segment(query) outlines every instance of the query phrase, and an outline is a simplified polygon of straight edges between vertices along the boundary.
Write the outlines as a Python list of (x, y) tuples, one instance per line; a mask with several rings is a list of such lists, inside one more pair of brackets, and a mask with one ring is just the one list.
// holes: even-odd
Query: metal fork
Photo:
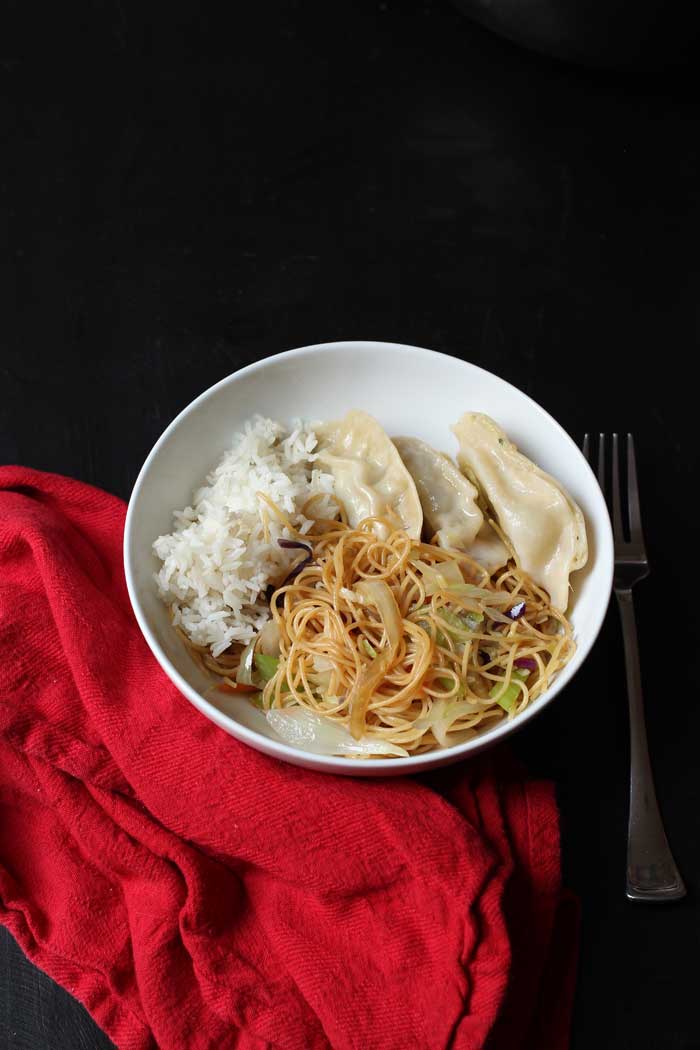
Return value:
[[(624, 641), (630, 721), (631, 759), (627, 862), (627, 898), (636, 901), (668, 901), (685, 897), (686, 889), (670, 850), (657, 801), (649, 755), (644, 711), (636, 624), (632, 593), (633, 586), (649, 574), (649, 566), (643, 538), (633, 437), (627, 434), (627, 506), (628, 530), (623, 524), (623, 496), (620, 480), (618, 434), (612, 434), (612, 484), (607, 503), (612, 503), (615, 560), (614, 589), (620, 611)], [(606, 492), (605, 469), (605, 435), (600, 433), (598, 449), (598, 479), (602, 492)], [(582, 452), (591, 463), (591, 440), (586, 433)]]

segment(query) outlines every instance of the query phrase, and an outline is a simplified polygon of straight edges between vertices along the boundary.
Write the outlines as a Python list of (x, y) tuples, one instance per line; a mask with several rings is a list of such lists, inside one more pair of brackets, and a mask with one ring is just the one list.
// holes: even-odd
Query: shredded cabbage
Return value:
[(455, 586), (464, 585), (464, 580), (458, 563), (453, 561), (447, 561), (435, 566), (416, 560), (411, 562), (421, 574), (427, 597), (436, 593), (452, 590)]
[(256, 643), (256, 650), (264, 654), (271, 656), (279, 656), (280, 650), (280, 632), (277, 622), (271, 619), (263, 626), (257, 636)]
[(448, 734), (451, 726), (457, 721), (468, 716), (477, 714), (484, 710), (483, 706), (468, 700), (450, 699), (439, 699), (434, 702), (428, 714), (415, 723), (424, 730), (431, 729), (435, 738), (442, 747), (446, 747), (458, 742), (457, 737), (453, 735), (452, 740), (448, 740)]
[(491, 690), (489, 694), (491, 699), (495, 699), (500, 706), (509, 713), (511, 711), (521, 691), (521, 687), (519, 683), (524, 681), (528, 676), (529, 672), (514, 667), (512, 674), (512, 679), (508, 685), (504, 690), (502, 682), (497, 682)]
[(376, 658), (377, 654), (376, 650), (374, 648), (364, 636), (362, 636), (359, 642), (359, 646), (366, 655), (373, 659)]
[(358, 675), (348, 695), (348, 703), (352, 736), (358, 741), (364, 736), (366, 712), (373, 693), (388, 671), (394, 659), (400, 643), (402, 634), (402, 619), (395, 597), (386, 582), (379, 580), (364, 580), (356, 585), (356, 590), (369, 601), (376, 605), (385, 630), (388, 644), (372, 662), (364, 666)]
[(359, 740), (354, 738), (346, 728), (329, 718), (310, 711), (302, 707), (291, 707), (283, 709), (273, 709), (267, 712), (266, 719), (271, 728), (289, 745), (304, 751), (327, 755), (371, 757), (385, 756), (408, 757), (408, 752), (403, 748), (377, 737), (363, 735)]
[(479, 612), (465, 612), (457, 614), (443, 607), (438, 610), (436, 615), (448, 625), (447, 632), (454, 637), (462, 637), (465, 632), (473, 632), (478, 630), (479, 626), (484, 621), (484, 615)]
[(236, 679), (237, 683), (245, 685), (253, 685), (254, 657), (257, 638), (254, 638), (245, 648), (241, 655), (239, 665), (236, 674)]
[(511, 605), (513, 600), (512, 595), (508, 592), (500, 592), (479, 587), (472, 584), (462, 582), (448, 587), (448, 592), (461, 597), (472, 598), (478, 600), (482, 600), (491, 605)]
[(395, 598), (388, 584), (382, 580), (373, 580), (367, 579), (358, 583), (355, 588), (358, 593), (376, 606), (385, 629), (390, 648), (394, 651), (398, 648), (401, 640), (403, 625), (402, 618)]
[(256, 653), (254, 657), (255, 666), (262, 679), (266, 682), (271, 680), (277, 672), (279, 665), (279, 658), (261, 653)]

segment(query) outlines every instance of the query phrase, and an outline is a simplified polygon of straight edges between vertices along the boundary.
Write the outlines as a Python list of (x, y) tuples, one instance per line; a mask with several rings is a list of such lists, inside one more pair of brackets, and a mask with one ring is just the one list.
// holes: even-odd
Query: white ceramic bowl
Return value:
[[(599, 631), (609, 601), (613, 567), (612, 534), (605, 502), (594, 476), (575, 443), (546, 411), (518, 389), (481, 368), (426, 349), (378, 342), (338, 342), (292, 350), (249, 366), (227, 377), (197, 398), (169, 425), (148, 456), (135, 485), (127, 514), (124, 549), (126, 579), (135, 615), (152, 652), (168, 676), (203, 715), (240, 740), (268, 754), (308, 768), (352, 775), (400, 775), (448, 764), (492, 745), (532, 719), (567, 686), (589, 653)], [(357, 760), (304, 753), (275, 738), (261, 714), (242, 698), (223, 696), (214, 702), (203, 694), (212, 683), (199, 671), (171, 627), (165, 606), (159, 599), (153, 577), (158, 565), (151, 548), (154, 538), (172, 529), (172, 510), (189, 504), (193, 491), (229, 447), (234, 433), (255, 412), (285, 421), (292, 417), (333, 419), (355, 407), (377, 416), (390, 435), (414, 435), (451, 454), (457, 447), (448, 426), (469, 409), (492, 415), (525, 453), (563, 483), (583, 510), (588, 528), (589, 558), (587, 568), (574, 574), (571, 615), (578, 651), (546, 694), (512, 722), (504, 722), (467, 743), (405, 759)]]

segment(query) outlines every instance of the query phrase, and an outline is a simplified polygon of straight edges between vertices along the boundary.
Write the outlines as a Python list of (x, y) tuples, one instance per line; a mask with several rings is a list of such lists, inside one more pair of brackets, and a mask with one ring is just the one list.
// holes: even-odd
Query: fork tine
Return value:
[(582, 452), (587, 461), (590, 463), (590, 436), (587, 432), (584, 436), (582, 447)]
[(635, 541), (642, 541), (641, 515), (639, 499), (635, 453), (633, 435), (628, 432), (627, 439), (627, 459), (628, 493), (630, 540)]
[(598, 461), (598, 468), (597, 475), (599, 486), (605, 495), (605, 436), (602, 432), (599, 436)]
[(620, 486), (619, 475), (619, 459), (618, 436), (615, 432), (612, 437), (613, 450), (612, 453), (612, 491), (613, 513), (613, 521), (614, 533), (616, 541), (620, 542), (624, 542), (624, 535), (622, 521)]

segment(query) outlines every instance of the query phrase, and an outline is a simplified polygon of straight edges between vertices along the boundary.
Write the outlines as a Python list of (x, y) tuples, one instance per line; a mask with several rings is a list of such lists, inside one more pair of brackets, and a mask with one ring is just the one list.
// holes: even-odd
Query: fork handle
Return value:
[(675, 900), (685, 896), (686, 890), (669, 848), (656, 796), (648, 748), (641, 679), (636, 623), (631, 589), (615, 589), (621, 617), (624, 642), (629, 705), (631, 758), (627, 864), (627, 895), (629, 899), (641, 901), (662, 901)]

